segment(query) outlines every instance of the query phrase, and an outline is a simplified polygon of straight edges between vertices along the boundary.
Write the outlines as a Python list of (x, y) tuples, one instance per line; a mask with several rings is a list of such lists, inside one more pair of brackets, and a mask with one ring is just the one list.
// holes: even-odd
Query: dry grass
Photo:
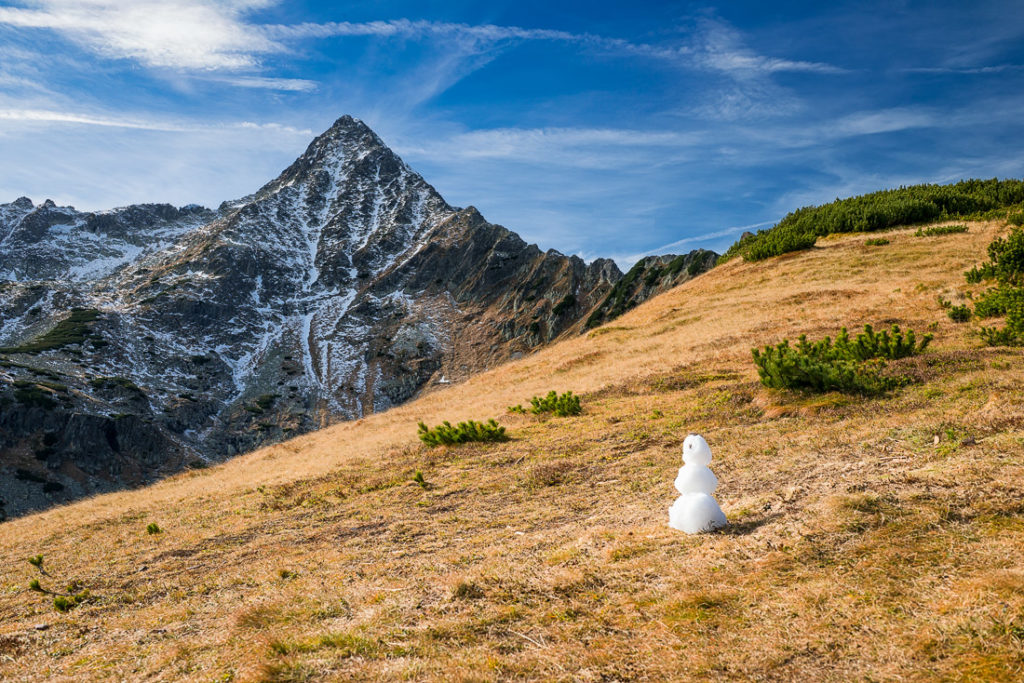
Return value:
[[(1012, 680), (1024, 675), (1024, 480), (1023, 359), (1018, 351), (984, 349), (937, 306), (936, 297), (965, 292), (962, 271), (980, 260), (1000, 225), (973, 224), (970, 233), (920, 241), (909, 231), (891, 231), (889, 246), (869, 249), (858, 234), (827, 239), (808, 252), (752, 264), (732, 262), (655, 299), (605, 327), (383, 414), (333, 427), (141, 490), (105, 496), (0, 525), (0, 678), (7, 680), (631, 680)], [(772, 393), (758, 385), (748, 350), (786, 336), (834, 334), (838, 326), (891, 322), (937, 334), (932, 349), (909, 368), (921, 382), (880, 399)], [(714, 448), (719, 500), (733, 523), (724, 533), (690, 537), (666, 528), (681, 442), (690, 430), (704, 433)], [(509, 425), (512, 443), (427, 450), (416, 442), (416, 422), (490, 418)], [(505, 408), (554, 388), (584, 395), (584, 415), (551, 420), (504, 413)], [(64, 615), (54, 611), (51, 599), (27, 589), (37, 572), (25, 558), (45, 554), (45, 587), (78, 581), (94, 598)], [(409, 482), (420, 469), (428, 486)], [(165, 531), (146, 534), (150, 521)]]

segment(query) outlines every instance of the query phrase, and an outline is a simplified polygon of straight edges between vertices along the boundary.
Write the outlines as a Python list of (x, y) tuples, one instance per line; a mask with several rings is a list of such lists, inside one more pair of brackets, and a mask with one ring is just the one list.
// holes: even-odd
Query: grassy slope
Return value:
[[(628, 313), (612, 324), (386, 413), (334, 427), (142, 490), (106, 496), (0, 525), (0, 679), (298, 680), (329, 678), (481, 680), (518, 677), (551, 679), (998, 680), (1021, 677), (1024, 662), (1024, 477), (1023, 359), (1019, 351), (984, 349), (939, 309), (934, 297), (964, 290), (962, 271), (980, 260), (1000, 225), (974, 223), (969, 234), (924, 239), (897, 230), (886, 247), (865, 247), (862, 234), (822, 239), (814, 250), (757, 263), (731, 262)], [(749, 348), (803, 332), (817, 337), (847, 325), (892, 321), (922, 331), (937, 320), (936, 340), (926, 355), (907, 366), (924, 381), (880, 400), (778, 394), (759, 387)], [(690, 537), (665, 527), (682, 440), (690, 430), (708, 436), (721, 484), (716, 495), (733, 524), (727, 533)], [(515, 438), (507, 444), (428, 450), (416, 443), (416, 422), (499, 417)], [(585, 394), (583, 417), (542, 421), (530, 416), (503, 416), (505, 407), (554, 388)], [(45, 554), (44, 587), (79, 580), (97, 599), (67, 614), (56, 614), (49, 599), (26, 589), (36, 571), (24, 558)], [(149, 536), (144, 527), (155, 520), (165, 532)], [(408, 482), (421, 469), (429, 488)]]

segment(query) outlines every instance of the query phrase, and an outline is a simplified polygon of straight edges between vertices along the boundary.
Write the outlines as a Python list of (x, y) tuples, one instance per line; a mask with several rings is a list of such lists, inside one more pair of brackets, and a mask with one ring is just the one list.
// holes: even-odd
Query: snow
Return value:
[(669, 509), (669, 526), (690, 534), (712, 531), (727, 525), (727, 519), (712, 495), (717, 487), (718, 480), (708, 466), (712, 458), (710, 447), (701, 435), (691, 434), (684, 440), (683, 451), (684, 466), (679, 469), (674, 486), (681, 495)]

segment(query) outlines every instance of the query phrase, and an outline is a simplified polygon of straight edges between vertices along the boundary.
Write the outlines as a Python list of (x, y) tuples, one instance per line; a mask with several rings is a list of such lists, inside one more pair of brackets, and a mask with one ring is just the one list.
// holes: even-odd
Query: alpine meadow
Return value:
[(996, 682), (1024, 680), (1024, 163), (1013, 141), (1024, 139), (1024, 14), (1001, 2), (841, 3), (800, 8), (752, 3), (631, 2), (333, 3), (311, 0), (0, 0), (0, 565), (0, 681), (173, 681), (263, 683), (339, 681), (521, 681)]

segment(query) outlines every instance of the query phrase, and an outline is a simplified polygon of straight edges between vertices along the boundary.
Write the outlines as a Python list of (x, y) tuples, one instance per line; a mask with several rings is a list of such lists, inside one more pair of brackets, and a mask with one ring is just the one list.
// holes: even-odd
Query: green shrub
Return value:
[(29, 584), (30, 590), (41, 593), (47, 592), (42, 587), (39, 579), (32, 579)]
[(52, 394), (37, 386), (33, 383), (24, 383), (28, 386), (20, 386), (18, 382), (15, 385), (14, 398), (23, 405), (28, 406), (38, 406), (45, 410), (49, 410), (57, 407), (57, 402), (52, 398)]
[(881, 393), (896, 386), (878, 373), (877, 367), (849, 361), (821, 360), (803, 354), (797, 349), (790, 347), (787, 340), (774, 347), (767, 347), (762, 353), (754, 349), (754, 357), (762, 384), (770, 388), (783, 389), (808, 389), (819, 392), (836, 391), (869, 395)]
[(756, 261), (791, 252), (812, 248), (816, 242), (817, 236), (811, 233), (801, 233), (794, 230), (784, 230), (776, 232), (769, 233), (763, 238), (753, 240), (743, 255), (746, 261)]
[(55, 596), (53, 603), (58, 612), (67, 612), (73, 609), (79, 605), (90, 600), (91, 596), (88, 589), (80, 592), (66, 596), (62, 595)]
[(978, 332), (983, 341), (989, 346), (1024, 346), (1024, 230), (1015, 226), (1007, 237), (995, 239), (988, 247), (989, 262), (973, 268), (964, 275), (969, 283), (975, 284), (985, 280), (996, 279), (996, 284), (977, 297), (974, 314), (981, 318), (1005, 316), (1006, 324), (1004, 328), (984, 327)]
[(870, 325), (865, 325), (864, 331), (852, 340), (844, 327), (834, 342), (828, 337), (813, 344), (802, 334), (795, 347), (785, 340), (775, 346), (766, 346), (764, 350), (753, 349), (752, 353), (762, 384), (770, 388), (785, 389), (809, 389), (815, 391), (837, 391), (869, 395), (877, 394), (904, 384), (906, 379), (882, 375), (886, 360), (902, 358), (920, 353), (931, 341), (933, 335), (925, 335), (919, 343), (911, 329), (904, 335), (897, 326), (877, 334)]
[(525, 414), (526, 411), (521, 404), (517, 404), (512, 406), (507, 407), (507, 412), (510, 414)]
[(959, 305), (950, 307), (947, 313), (949, 317), (953, 322), (962, 323), (968, 322), (972, 316), (972, 312), (969, 306), (965, 305)]
[(42, 570), (44, 559), (42, 554), (28, 558), (28, 562), (34, 566), (38, 569)]
[(1017, 286), (1024, 286), (1024, 229), (1014, 228), (1006, 238), (997, 238), (988, 246), (988, 253), (991, 262), (986, 265), (992, 277), (1002, 284)]
[(933, 226), (925, 228), (919, 228), (914, 235), (918, 237), (941, 236), (951, 234), (967, 233), (969, 229), (967, 225), (955, 225)]
[(882, 246), (890, 244), (890, 240), (883, 238), (874, 238), (866, 240), (865, 245), (868, 246)]
[(498, 425), (493, 418), (484, 423), (471, 420), (459, 423), (454, 427), (447, 421), (431, 429), (421, 421), (418, 425), (418, 435), (421, 441), (428, 446), (449, 445), (471, 442), (502, 442), (510, 440), (504, 427)]
[(562, 314), (565, 311), (570, 309), (576, 305), (576, 297), (571, 293), (569, 293), (558, 302), (552, 309), (552, 314), (557, 316)]
[(162, 530), (157, 523), (153, 522), (148, 524), (146, 528), (147, 533), (151, 535), (162, 533)]
[(978, 296), (975, 305), (975, 312), (979, 318), (988, 318), (1008, 315), (1010, 310), (1024, 303), (1024, 289), (1007, 286), (997, 286), (989, 289)]
[(1024, 346), (1024, 332), (1018, 329), (1007, 326), (1002, 328), (986, 327), (982, 327), (978, 333), (984, 342), (989, 346), (1006, 346), (1011, 347), (1020, 346)]
[(97, 389), (106, 389), (121, 388), (144, 396), (145, 392), (131, 380), (125, 377), (113, 376), (100, 376), (89, 380), (90, 386)]
[(559, 396), (556, 391), (551, 391), (544, 397), (535, 396), (531, 398), (531, 410), (532, 414), (552, 413), (557, 416), (562, 417), (579, 415), (582, 411), (581, 405), (579, 397), (574, 395), (571, 390)]
[(416, 470), (411, 480), (425, 490), (430, 485), (427, 483), (423, 474), (421, 470)]
[(985, 264), (979, 267), (977, 265), (970, 270), (965, 272), (965, 279), (970, 284), (977, 284), (987, 279), (991, 279), (995, 277), (995, 273), (990, 264)]
[(47, 332), (32, 340), (15, 347), (0, 348), (0, 352), (7, 353), (37, 353), (48, 350), (58, 349), (71, 344), (80, 344), (94, 335), (92, 325), (99, 315), (99, 310), (76, 308), (71, 310), (69, 316)]

